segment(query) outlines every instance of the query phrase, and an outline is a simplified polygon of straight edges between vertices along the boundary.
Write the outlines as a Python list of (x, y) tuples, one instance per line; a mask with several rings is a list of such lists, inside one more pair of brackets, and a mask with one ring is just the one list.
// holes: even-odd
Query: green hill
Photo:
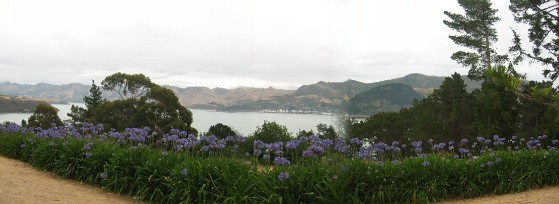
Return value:
[(425, 97), (409, 86), (401, 83), (395, 83), (393, 84), (384, 84), (360, 93), (356, 95), (349, 101), (348, 110), (349, 114), (354, 114), (371, 115), (380, 112), (388, 112), (397, 111), (404, 107), (409, 107), (415, 99), (421, 99)]

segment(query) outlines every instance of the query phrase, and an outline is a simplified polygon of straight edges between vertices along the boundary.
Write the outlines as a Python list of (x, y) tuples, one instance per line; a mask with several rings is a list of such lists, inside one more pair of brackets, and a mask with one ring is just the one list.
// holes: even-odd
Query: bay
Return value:
[[(316, 133), (316, 125), (321, 124), (332, 125), (337, 128), (339, 120), (340, 120), (338, 116), (328, 115), (306, 114), (280, 113), (246, 112), (236, 112), (232, 113), (228, 112), (220, 112), (208, 110), (194, 109), (189, 109), (192, 111), (194, 120), (192, 126), (197, 129), (200, 133), (207, 132), (210, 126), (220, 123), (231, 127), (240, 134), (247, 136), (251, 134), (266, 121), (271, 122), (275, 122), (281, 125), (285, 125), (289, 132), (295, 134), (301, 130), (314, 130)], [(20, 124), (22, 120), (27, 120), (33, 113), (6, 113), (4, 114), (0, 114), (0, 122), (8, 121)], [(53, 106), (59, 110), (58, 116), (63, 120), (70, 119), (66, 114), (70, 112), (71, 105), (85, 106), (83, 103), (78, 103), (76, 104), (53, 104)]]

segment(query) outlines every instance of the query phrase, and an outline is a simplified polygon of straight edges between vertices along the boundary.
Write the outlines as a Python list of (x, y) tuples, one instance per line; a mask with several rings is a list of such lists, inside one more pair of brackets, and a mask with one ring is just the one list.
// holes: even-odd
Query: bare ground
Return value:
[(113, 203), (117, 204), (132, 203), (138, 203), (138, 202), (126, 197), (105, 191), (97, 187), (70, 180), (63, 179), (51, 173), (41, 171), (34, 168), (29, 164), (16, 160), (0, 157), (0, 203), (5, 204), (44, 204), (53, 203), (60, 204), (73, 203), (79, 204), (94, 203)]
[[(57, 204), (113, 203), (119, 204), (132, 203), (139, 203), (138, 201), (119, 195), (105, 191), (97, 187), (70, 180), (63, 179), (51, 173), (40, 171), (28, 164), (17, 160), (10, 159), (0, 156), (0, 203), (5, 204), (18, 204), (39, 203), (44, 204), (53, 203)], [(450, 200), (439, 203), (448, 204), (506, 204), (538, 204), (559, 203), (559, 186), (554, 186), (517, 193), (513, 194), (490, 196), (471, 199)]]
[(538, 189), (534, 189), (527, 191), (511, 194), (490, 196), (468, 199), (456, 200), (452, 200), (441, 202), (439, 203), (444, 204), (555, 204), (559, 204), (559, 186), (551, 186), (547, 187)]

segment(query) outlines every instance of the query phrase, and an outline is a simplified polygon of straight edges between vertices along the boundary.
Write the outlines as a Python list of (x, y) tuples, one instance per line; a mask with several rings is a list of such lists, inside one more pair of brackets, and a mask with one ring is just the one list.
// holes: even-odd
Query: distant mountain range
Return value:
[[(370, 114), (381, 111), (394, 111), (400, 108), (409, 106), (414, 99), (419, 99), (426, 96), (441, 85), (445, 77), (433, 76), (418, 74), (410, 74), (403, 77), (372, 83), (365, 83), (353, 80), (349, 80), (342, 82), (327, 82), (321, 81), (317, 83), (302, 86), (295, 90), (287, 90), (271, 88), (263, 88), (241, 87), (234, 89), (195, 87), (182, 88), (173, 86), (165, 86), (175, 92), (182, 104), (190, 108), (207, 109), (236, 112), (249, 111), (316, 113), (326, 112), (333, 113)], [(47, 99), (52, 103), (60, 103), (64, 102), (75, 103), (83, 103), (83, 97), (89, 94), (90, 85), (79, 84), (53, 85), (44, 83), (29, 85), (6, 82), (0, 82), (0, 95), (18, 96)], [(463, 77), (467, 85), (467, 89), (471, 90), (480, 87), (480, 83)], [(104, 93), (106, 98), (115, 99), (114, 94)]]

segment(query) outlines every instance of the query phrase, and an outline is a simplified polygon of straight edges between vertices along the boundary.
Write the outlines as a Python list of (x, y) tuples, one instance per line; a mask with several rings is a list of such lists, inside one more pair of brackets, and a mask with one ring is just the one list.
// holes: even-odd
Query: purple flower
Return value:
[(462, 145), (463, 144), (467, 144), (468, 142), (468, 140), (464, 138), (464, 139), (461, 140)]
[(356, 145), (360, 145), (363, 144), (363, 141), (358, 138), (351, 138), (350, 140), (350, 144)]
[(419, 158), (424, 158), (428, 156), (425, 154), (421, 154), (420, 153)]
[(493, 162), (489, 161), (485, 164), (488, 166), (492, 166), (495, 164)]
[(275, 165), (282, 166), (287, 166), (291, 164), (291, 162), (285, 158), (283, 157), (276, 157), (273, 162), (274, 162)]
[(189, 174), (188, 168), (187, 170), (186, 168), (181, 171), (181, 175), (186, 176)]
[(559, 140), (553, 140), (552, 143), (554, 145), (558, 143), (559, 143)]
[(485, 139), (483, 137), (479, 136), (476, 138), (478, 142), (484, 142)]
[(254, 149), (253, 154), (254, 156), (258, 156), (263, 153), (262, 152), (260, 149)]
[(494, 157), (495, 156), (495, 152), (494, 154), (493, 152), (489, 154), (490, 157)]
[(88, 158), (92, 156), (92, 153), (90, 152), (85, 152), (85, 157)]
[(26, 146), (26, 144), (21, 144), (20, 146), (21, 148), (25, 148)]
[(100, 173), (100, 177), (103, 179), (106, 179), (108, 175), (108, 173), (106, 172), (102, 172), (104, 173)]
[(494, 135), (493, 138), (493, 140), (498, 141), (499, 140), (499, 136), (498, 135)]
[(302, 143), (298, 140), (290, 140), (292, 141), (288, 141), (286, 145), (285, 143), (285, 147), (287, 150), (291, 150), (296, 148)]
[(429, 166), (430, 164), (430, 162), (426, 161), (425, 161), (421, 164), (424, 166)]
[(283, 181), (289, 178), (289, 174), (285, 173), (286, 172), (282, 172), (277, 176), (278, 180)]

